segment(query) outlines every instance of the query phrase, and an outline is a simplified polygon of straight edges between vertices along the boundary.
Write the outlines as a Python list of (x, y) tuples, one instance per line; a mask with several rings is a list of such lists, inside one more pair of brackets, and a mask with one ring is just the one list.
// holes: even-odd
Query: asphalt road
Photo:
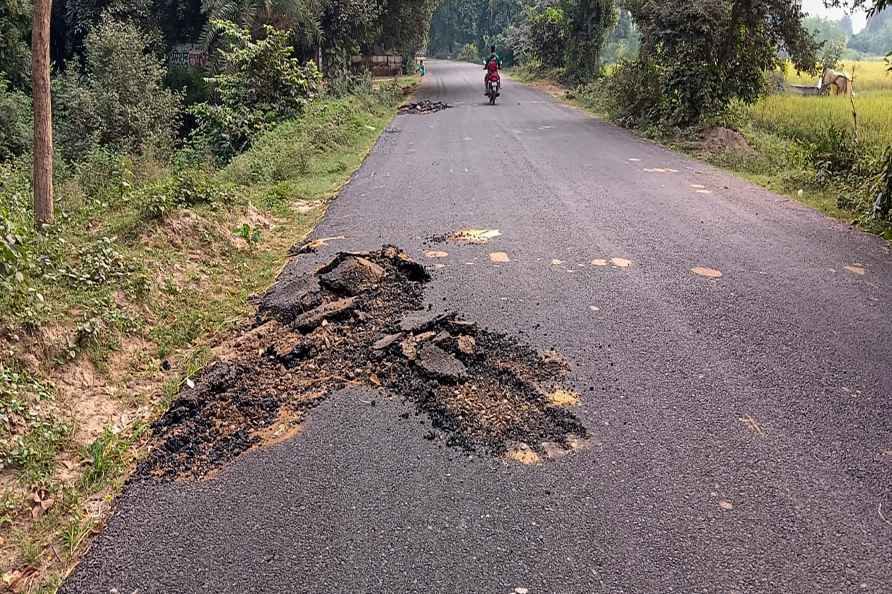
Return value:
[[(126, 490), (110, 523), (61, 591), (65, 592), (423, 592), (462, 593), (719, 592), (891, 592), (892, 584), (892, 263), (888, 244), (791, 201), (600, 122), (519, 84), (508, 82), (497, 106), (484, 105), (482, 68), (432, 61), (420, 95), (446, 101), (454, 107), (432, 115), (398, 115), (316, 232), (318, 237), (341, 236), (320, 259), (339, 249), (367, 249), (394, 242), (433, 267), (427, 299), (496, 330), (519, 336), (539, 349), (555, 347), (571, 360), (576, 388), (585, 395), (578, 413), (593, 435), (588, 447), (558, 460), (531, 467), (463, 453), (424, 439), (424, 417), (400, 418), (409, 404), (355, 391), (342, 392), (312, 412), (302, 433), (291, 441), (248, 453), (209, 481), (135, 484)], [(503, 234), (486, 245), (427, 244), (429, 237), (468, 227), (498, 229)], [(631, 266), (592, 266), (593, 259), (627, 258)], [(719, 270), (723, 276), (711, 280), (690, 272), (695, 266)], [(313, 266), (313, 258), (300, 257), (285, 275)], [(427, 248), (448, 251), (446, 259), (425, 259)], [(506, 252), (509, 263), (490, 263), (490, 251)]]

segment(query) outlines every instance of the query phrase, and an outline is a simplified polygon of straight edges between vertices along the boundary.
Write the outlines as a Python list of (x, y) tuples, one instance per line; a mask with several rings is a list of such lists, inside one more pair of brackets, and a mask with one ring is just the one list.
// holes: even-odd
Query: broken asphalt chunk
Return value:
[(307, 333), (313, 330), (317, 327), (325, 320), (338, 318), (352, 311), (356, 303), (356, 297), (349, 297), (324, 304), (300, 315), (292, 321), (292, 326), (297, 330), (303, 333)]
[(371, 347), (375, 350), (382, 350), (386, 349), (399, 340), (403, 337), (403, 333), (396, 333), (387, 335), (376, 341)]
[(415, 364), (431, 377), (452, 382), (459, 382), (468, 378), (468, 373), (464, 364), (451, 354), (432, 343), (424, 343), (418, 349)]
[(378, 284), (385, 276), (385, 270), (379, 265), (363, 257), (347, 254), (340, 254), (332, 262), (317, 273), (320, 285), (330, 291), (351, 296), (356, 296)]
[(458, 315), (454, 312), (442, 313), (435, 313), (428, 311), (416, 311), (409, 313), (400, 320), (400, 330), (414, 334), (421, 334), (428, 331), (444, 322), (454, 319)]

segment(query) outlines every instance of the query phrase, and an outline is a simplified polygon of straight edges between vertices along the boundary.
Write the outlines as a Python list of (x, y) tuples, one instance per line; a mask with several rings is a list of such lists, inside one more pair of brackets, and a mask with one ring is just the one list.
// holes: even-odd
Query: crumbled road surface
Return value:
[[(372, 592), (582, 594), (594, 592), (892, 592), (892, 256), (887, 244), (793, 202), (588, 117), (536, 91), (506, 80), (497, 106), (485, 105), (482, 68), (433, 61), (418, 96), (449, 103), (450, 109), (424, 116), (399, 115), (315, 233), (326, 240), (292, 259), (277, 288), (304, 277), (342, 251), (365, 251), (396, 244), (431, 272), (423, 298), (433, 311), (452, 310), (490, 330), (519, 338), (541, 353), (554, 350), (570, 364), (569, 382), (582, 401), (572, 410), (589, 432), (584, 447), (528, 465), (447, 445), (412, 401), (368, 385), (347, 385), (310, 410), (294, 437), (249, 450), (206, 477), (184, 480), (141, 478), (129, 484), (107, 526), (60, 591), (67, 593), (233, 592), (306, 593)], [(460, 379), (462, 370), (430, 349), (425, 363), (438, 374)], [(499, 230), (479, 242), (449, 240), (468, 230)], [(454, 348), (473, 353), (474, 341), (469, 336)], [(387, 334), (376, 340), (393, 350), (397, 339)]]

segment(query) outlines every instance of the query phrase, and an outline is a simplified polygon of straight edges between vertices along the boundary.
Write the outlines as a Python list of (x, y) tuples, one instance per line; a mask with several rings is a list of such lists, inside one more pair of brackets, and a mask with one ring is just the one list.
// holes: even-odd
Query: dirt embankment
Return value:
[(567, 407), (575, 403), (574, 393), (563, 386), (568, 364), (555, 353), (541, 354), (509, 337), (481, 329), (454, 313), (436, 315), (423, 307), (423, 290), (429, 277), (425, 269), (396, 247), (386, 246), (380, 250), (366, 253), (341, 253), (321, 269), (304, 276), (284, 279), (262, 300), (254, 327), (229, 343), (220, 352), (220, 358), (184, 389), (165, 415), (154, 424), (153, 449), (138, 471), (139, 476), (201, 476), (264, 440), (287, 433), (316, 405), (347, 385), (361, 385), (390, 392), (414, 403), (419, 414), (428, 414), (436, 431), (428, 434), (429, 440), (442, 438), (451, 446), (511, 457), (526, 462), (537, 461), (555, 451), (571, 449), (588, 431)]

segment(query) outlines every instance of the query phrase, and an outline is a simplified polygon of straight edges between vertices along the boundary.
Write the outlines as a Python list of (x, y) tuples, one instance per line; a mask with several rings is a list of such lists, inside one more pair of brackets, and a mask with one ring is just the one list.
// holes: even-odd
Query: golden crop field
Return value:
[[(843, 60), (837, 69), (850, 75), (854, 75), (854, 88), (856, 94), (867, 93), (877, 91), (892, 91), (892, 73), (888, 72), (889, 64), (882, 60), (858, 61), (847, 61)], [(815, 85), (819, 75), (797, 73), (792, 65), (788, 64), (786, 70), (786, 78), (788, 83), (800, 85)]]
[[(851, 104), (848, 97), (809, 97), (790, 95), (772, 95), (763, 99), (749, 109), (754, 125), (759, 128), (775, 132), (783, 136), (804, 140), (813, 139), (832, 124), (840, 128), (853, 129), (853, 121)], [(858, 130), (860, 138), (869, 144), (892, 145), (892, 91), (871, 93), (870, 95), (853, 98), (858, 115)]]
[[(765, 97), (748, 110), (754, 124), (757, 128), (776, 133), (782, 136), (807, 141), (815, 138), (831, 125), (847, 129), (853, 129), (852, 106), (849, 97), (835, 96), (804, 96), (785, 94)], [(892, 74), (887, 72), (888, 64), (881, 61), (844, 62), (844, 71), (851, 73), (854, 64), (855, 80), (855, 93), (854, 102), (858, 115), (858, 131), (861, 139), (872, 145), (892, 145)], [(788, 82), (795, 84), (813, 84), (816, 77), (798, 76), (788, 69)]]

